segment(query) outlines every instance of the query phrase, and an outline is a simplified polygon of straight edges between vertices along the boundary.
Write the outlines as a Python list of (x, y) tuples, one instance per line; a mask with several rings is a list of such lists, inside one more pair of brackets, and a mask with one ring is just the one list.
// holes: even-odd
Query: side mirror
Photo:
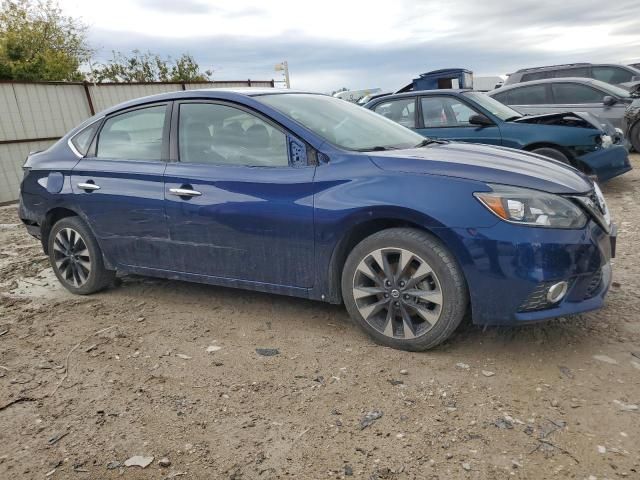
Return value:
[(606, 106), (610, 106), (614, 105), (617, 101), (614, 97), (608, 95), (603, 97), (603, 104)]
[(493, 125), (493, 123), (489, 118), (484, 115), (480, 114), (474, 114), (474, 115), (469, 116), (468, 123), (472, 125), (476, 125), (482, 127), (489, 126)]

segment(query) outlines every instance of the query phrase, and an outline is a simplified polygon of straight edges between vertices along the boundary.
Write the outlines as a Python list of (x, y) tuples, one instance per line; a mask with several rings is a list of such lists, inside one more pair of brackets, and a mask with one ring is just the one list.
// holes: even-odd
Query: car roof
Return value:
[(549, 83), (554, 83), (569, 82), (574, 83), (593, 84), (597, 82), (597, 80), (591, 78), (585, 77), (562, 77), (558, 78), (554, 78), (535, 80), (523, 82), (515, 83), (506, 85), (487, 93), (491, 94), (522, 87), (530, 85), (544, 84)]
[(108, 108), (99, 113), (101, 115), (107, 115), (117, 111), (150, 103), (186, 99), (210, 99), (239, 100), (243, 98), (265, 95), (291, 94), (300, 93), (320, 95), (325, 95), (320, 93), (307, 91), (276, 88), (257, 88), (245, 87), (243, 88), (211, 88), (187, 90), (181, 90), (142, 97), (126, 101)]
[(408, 97), (425, 94), (433, 95), (434, 94), (442, 95), (451, 94), (458, 94), (466, 92), (471, 92), (475, 90), (469, 89), (434, 89), (432, 90), (414, 90), (407, 92), (389, 94), (372, 100), (376, 100), (376, 101), (384, 99), (384, 100), (391, 99), (399, 98)]
[(577, 63), (562, 64), (532, 67), (519, 69), (513, 73), (525, 73), (541, 71), (546, 70), (554, 70), (570, 68), (577, 68), (591, 66), (613, 66), (627, 68), (629, 67), (634, 68), (630, 65), (611, 63), (597, 63), (579, 62)]

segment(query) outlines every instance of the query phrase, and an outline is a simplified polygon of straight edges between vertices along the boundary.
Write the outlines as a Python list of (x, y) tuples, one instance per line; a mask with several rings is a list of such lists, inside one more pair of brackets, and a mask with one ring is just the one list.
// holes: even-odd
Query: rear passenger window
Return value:
[(551, 72), (552, 74), (550, 78), (555, 78), (578, 77), (589, 77), (589, 67), (581, 67), (579, 68), (575, 68), (561, 69), (555, 70)]
[(537, 80), (549, 78), (549, 72), (547, 71), (542, 71), (538, 72), (526, 73), (522, 75), (521, 81), (524, 82)]
[(552, 86), (553, 95), (555, 104), (578, 104), (601, 103), (605, 94), (599, 91), (585, 85), (576, 83), (554, 83)]
[(546, 90), (546, 84), (539, 85), (533, 85), (512, 89), (504, 93), (508, 93), (508, 105), (528, 105), (545, 104), (550, 103), (548, 100)]
[(162, 161), (162, 145), (166, 106), (162, 105), (135, 110), (108, 118), (104, 123), (98, 137), (96, 157), (106, 159), (127, 160)]
[(289, 164), (285, 134), (257, 116), (240, 109), (224, 105), (201, 103), (180, 104), (179, 115), (178, 139), (180, 162), (224, 165), (259, 166), (281, 167)]
[(415, 97), (399, 99), (381, 103), (374, 107), (374, 111), (408, 128), (415, 128)]

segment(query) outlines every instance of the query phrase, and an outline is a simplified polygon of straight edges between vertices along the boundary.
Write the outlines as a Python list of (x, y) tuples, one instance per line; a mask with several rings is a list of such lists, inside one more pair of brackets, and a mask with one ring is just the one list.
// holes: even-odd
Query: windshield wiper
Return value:
[(372, 146), (374, 147), (370, 147), (361, 149), (357, 149), (357, 151), (361, 152), (376, 151), (380, 151), (397, 150), (398, 148), (399, 147), (387, 146)]
[(521, 115), (515, 115), (517, 116), (512, 116), (505, 119), (504, 121), (509, 122), (509, 121), (513, 121), (524, 117)]
[(418, 148), (430, 145), (435, 143), (438, 144), (442, 144), (449, 143), (445, 140), (442, 140), (430, 138), (426, 138), (423, 140), (418, 144), (413, 147), (414, 148)]

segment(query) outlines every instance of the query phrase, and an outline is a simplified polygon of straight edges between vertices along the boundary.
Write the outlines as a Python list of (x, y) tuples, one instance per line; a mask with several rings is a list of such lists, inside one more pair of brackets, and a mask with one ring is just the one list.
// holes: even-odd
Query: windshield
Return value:
[(621, 98), (628, 98), (631, 96), (629, 91), (617, 86), (603, 82), (599, 80), (592, 80), (591, 82), (593, 86), (595, 86), (600, 89), (605, 91), (611, 95)]
[(425, 138), (411, 130), (369, 110), (346, 101), (323, 95), (313, 94), (299, 94), (267, 94), (255, 98), (263, 103), (273, 107), (336, 146), (346, 149), (362, 151), (413, 147), (421, 143)]
[(518, 118), (522, 116), (522, 114), (515, 110), (505, 105), (483, 93), (479, 92), (464, 92), (464, 95), (469, 98), (494, 115), (504, 121), (510, 119)]

